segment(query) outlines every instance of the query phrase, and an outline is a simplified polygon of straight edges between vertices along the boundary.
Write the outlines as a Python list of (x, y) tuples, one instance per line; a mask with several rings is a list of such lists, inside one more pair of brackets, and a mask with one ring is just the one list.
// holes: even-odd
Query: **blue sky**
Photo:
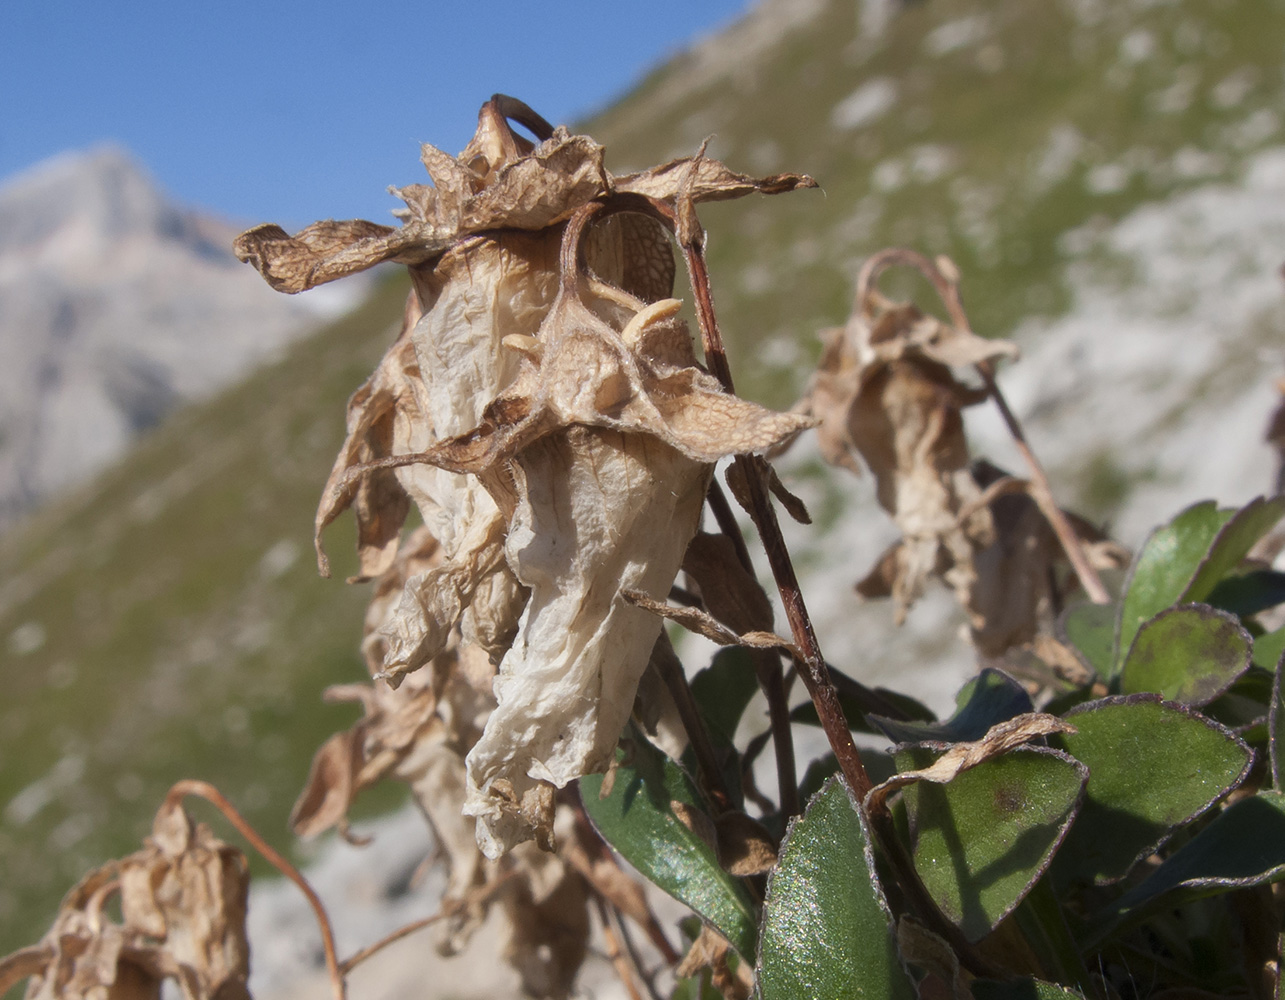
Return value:
[(364, 217), (386, 222), (394, 203), (384, 188), (425, 179), (417, 158), (419, 143), (427, 141), (455, 153), (469, 140), (481, 102), (498, 90), (521, 98), (554, 123), (569, 123), (609, 103), (656, 64), (691, 40), (732, 21), (749, 6), (748, 0), (661, 0), (624, 4), (487, 2), (261, 1), (253, 2), (6, 0), (0, 4), (0, 181), (56, 153), (110, 141), (130, 149), (173, 197), (243, 222), (274, 221), (297, 227), (320, 217)]

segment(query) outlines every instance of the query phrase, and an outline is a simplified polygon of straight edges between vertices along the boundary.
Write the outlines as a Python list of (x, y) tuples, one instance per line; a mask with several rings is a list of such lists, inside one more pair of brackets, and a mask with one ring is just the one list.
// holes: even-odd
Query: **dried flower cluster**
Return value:
[(349, 434), (324, 492), (317, 532), (351, 505), (358, 519), (363, 577), (389, 568), (412, 499), (441, 550), (440, 563), (408, 578), (394, 614), (379, 627), (387, 643), (379, 676), (394, 684), (443, 653), (457, 627), (464, 643), (499, 659), (494, 708), (468, 753), (464, 813), (478, 817), (478, 842), (492, 859), (526, 838), (551, 838), (555, 788), (608, 765), (661, 622), (620, 598), (621, 590), (667, 594), (698, 521), (712, 464), (725, 455), (765, 450), (809, 423), (803, 416), (776, 414), (727, 394), (698, 366), (672, 291), (673, 258), (657, 215), (627, 209), (693, 201), (791, 189), (808, 181), (799, 177), (746, 179), (707, 159), (681, 161), (618, 179), (606, 173), (601, 146), (521, 115), (545, 140), (534, 147), (514, 133), (504, 115), (514, 107), (496, 99), (482, 109), (477, 135), (457, 159), (425, 146), (423, 160), (435, 184), (399, 190), (407, 205), (400, 230), (352, 222), (320, 222), (291, 239), (272, 225), (249, 231), (236, 246), (279, 289), (296, 292), (391, 259), (409, 264), (414, 284), (400, 337), (349, 405)]
[[(954, 265), (943, 259), (934, 263), (907, 251), (888, 251), (870, 258), (859, 275), (853, 312), (845, 326), (825, 332), (823, 355), (798, 410), (819, 420), (818, 439), (825, 461), (860, 475), (859, 457), (875, 476), (877, 501), (894, 519), (903, 533), (855, 588), (864, 598), (893, 597), (898, 625), (933, 576), (945, 580), (968, 613), (972, 641), (983, 656), (1001, 657), (1008, 649), (1032, 642), (1051, 609), (1055, 615), (1069, 586), (1059, 582), (1055, 568), (1065, 561), (1064, 548), (1037, 504), (1024, 494), (1028, 486), (985, 462), (972, 463), (965, 432), (963, 410), (989, 398), (989, 388), (960, 380), (957, 369), (989, 370), (999, 359), (1017, 357), (1015, 344), (976, 336), (962, 319)], [(949, 324), (908, 304), (890, 301), (876, 288), (880, 272), (898, 262), (916, 267), (938, 287), (957, 321)], [(1082, 519), (1063, 514), (1071, 519), (1094, 567), (1117, 568), (1128, 563), (1128, 553)]]
[[(775, 413), (733, 395), (708, 291), (696, 202), (810, 187), (807, 176), (744, 177), (701, 155), (614, 178), (596, 142), (552, 127), (519, 102), (498, 95), (483, 107), (475, 137), (457, 158), (424, 146), (431, 184), (400, 188), (402, 226), (320, 221), (293, 236), (270, 224), (243, 233), (235, 249), (277, 289), (295, 293), (390, 260), (407, 265), (412, 283), (398, 337), (347, 406), (347, 435), (325, 486), (314, 524), (319, 567), (330, 574), (321, 534), (346, 509), (356, 515), (359, 580), (374, 582), (361, 647), (370, 679), (328, 689), (327, 700), (360, 704), (361, 719), (322, 744), (289, 822), (301, 837), (346, 827), (355, 796), (385, 778), (408, 784), (449, 867), (438, 925), (441, 952), (459, 951), (496, 905), (508, 918), (507, 956), (531, 996), (568, 998), (588, 949), (591, 908), (597, 907), (608, 951), (636, 997), (615, 928), (640, 927), (674, 974), (741, 1000), (764, 987), (763, 948), (791, 846), (824, 818), (804, 815), (789, 726), (809, 716), (790, 706), (785, 662), (803, 679), (834, 756), (813, 766), (841, 772), (857, 812), (844, 837), (895, 837), (887, 802), (918, 784), (946, 786), (988, 764), (1060, 761), (1078, 770), (1062, 837), (1090, 772), (1058, 750), (1026, 744), (1078, 732), (1005, 678), (1003, 718), (922, 724), (917, 706), (846, 678), (822, 658), (767, 494), (803, 521), (807, 514), (757, 454), (779, 450), (812, 425), (827, 462), (874, 476), (876, 497), (903, 533), (856, 588), (865, 597), (892, 596), (898, 624), (933, 576), (947, 582), (965, 611), (981, 662), (1032, 648), (1055, 671), (1059, 655), (1090, 675), (1081, 655), (1049, 638), (1048, 625), (1077, 581), (1098, 601), (1095, 567), (1122, 566), (1128, 555), (1088, 523), (1058, 509), (1033, 455), (1030, 483), (970, 457), (962, 412), (992, 397), (1025, 447), (992, 376), (995, 362), (1017, 355), (1013, 344), (976, 337), (964, 316), (952, 263), (886, 250), (863, 267), (848, 324), (828, 333), (820, 367), (793, 413)], [(144, 850), (94, 870), (71, 892), (43, 941), (0, 961), (0, 992), (28, 977), (27, 999), (150, 1000), (173, 978), (187, 1000), (247, 1000), (246, 860), (181, 810), (181, 795), (203, 795), (305, 892), (317, 912), (336, 1000), (352, 967), (397, 935), (339, 962), (324, 908), (303, 879), (209, 785), (180, 781), (162, 806)], [(661, 626), (666, 618), (726, 646), (741, 646), (768, 703), (772, 728), (739, 753), (732, 739), (751, 694), (735, 675), (732, 710), (698, 700)], [(902, 957), (971, 997), (951, 923), (898, 850), (882, 858), (913, 890), (897, 903), (935, 926), (898, 921)], [(907, 748), (938, 753), (874, 785), (854, 744), (833, 677), (860, 712)], [(754, 520), (782, 596), (790, 638), (775, 634), (773, 612), (713, 471), (716, 461), (734, 456), (727, 483)], [(684, 957), (668, 943), (638, 882), (606, 843), (703, 917)], [(917, 267), (943, 297), (950, 323), (882, 296), (876, 279), (894, 263)], [(700, 365), (676, 298), (672, 234), (685, 254), (712, 374)], [(752, 761), (770, 737), (776, 753), (779, 805), (754, 787)], [(1024, 801), (1010, 781), (987, 799), (1007, 823)], [(578, 778), (603, 771), (600, 796), (563, 791)], [(641, 737), (621, 739), (632, 716), (668, 757)], [(787, 921), (824, 907), (776, 903)], [(613, 839), (610, 830), (636, 819), (647, 832)], [(690, 742), (696, 780), (676, 763)], [(720, 531), (700, 530), (707, 500)], [(763, 807), (762, 822), (743, 810), (745, 799)], [(858, 843), (844, 864), (874, 855)], [(104, 906), (119, 895), (120, 922)], [(413, 504), (424, 524), (407, 530)]]
[[(65, 897), (53, 926), (39, 943), (0, 960), (0, 995), (23, 978), (30, 976), (25, 1000), (152, 1000), (159, 997), (163, 980), (174, 979), (186, 1000), (248, 1000), (249, 947), (245, 926), (249, 877), (244, 856), (238, 850), (216, 839), (204, 824), (194, 825), (181, 807), (166, 805), (158, 812), (144, 850), (90, 871)], [(121, 923), (112, 920), (106, 905), (113, 896), (119, 896)]]

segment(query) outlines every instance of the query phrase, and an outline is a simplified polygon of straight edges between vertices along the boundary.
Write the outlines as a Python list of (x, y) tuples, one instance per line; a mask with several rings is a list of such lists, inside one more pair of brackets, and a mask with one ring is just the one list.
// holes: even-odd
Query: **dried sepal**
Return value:
[(987, 363), (1017, 353), (1008, 342), (979, 338), (970, 331), (923, 314), (912, 305), (893, 303), (882, 296), (873, 285), (884, 259), (878, 256), (861, 271), (854, 311), (845, 327), (829, 331), (820, 365), (797, 409), (819, 420), (818, 441), (826, 461), (859, 473), (858, 457), (875, 474), (877, 499), (902, 530), (902, 540), (882, 556), (875, 572), (857, 587), (865, 595), (887, 590), (895, 600), (898, 623), (932, 576), (942, 576), (966, 606), (976, 578), (972, 555), (993, 540), (989, 509), (975, 502), (981, 493), (969, 474), (969, 456), (961, 411), (985, 399), (986, 393), (955, 378), (951, 367)]
[[(144, 850), (90, 871), (65, 897), (52, 927), (39, 944), (0, 960), (0, 990), (5, 991), (22, 977), (29, 977), (26, 1000), (158, 1000), (163, 979), (174, 979), (186, 1000), (248, 1000), (249, 947), (245, 929), (249, 877), (245, 858), (238, 850), (218, 840), (204, 824), (193, 824), (181, 807), (166, 805), (158, 812)], [(119, 893), (122, 922), (116, 923), (105, 909), (108, 899)]]
[[(243, 233), (233, 245), (238, 258), (255, 266), (274, 289), (294, 294), (390, 260), (415, 266), (432, 260), (464, 237), (499, 229), (543, 230), (555, 225), (586, 204), (618, 192), (672, 202), (692, 160), (685, 158), (616, 180), (604, 168), (602, 146), (560, 127), (535, 147), (515, 135), (505, 121), (504, 102), (494, 99), (481, 108), (477, 135), (457, 158), (425, 144), (421, 157), (434, 185), (410, 185), (393, 191), (405, 202), (402, 227), (392, 228), (358, 220), (317, 222), (291, 237), (277, 225), (265, 224)], [(817, 185), (809, 176), (788, 174), (754, 178), (734, 173), (716, 161), (702, 158), (689, 190), (694, 201), (732, 199), (755, 193), (774, 194)]]

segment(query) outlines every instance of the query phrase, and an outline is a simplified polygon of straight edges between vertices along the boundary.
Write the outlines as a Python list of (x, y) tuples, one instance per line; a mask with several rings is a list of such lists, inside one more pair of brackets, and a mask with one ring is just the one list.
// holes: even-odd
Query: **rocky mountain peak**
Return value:
[(0, 527), (56, 491), (86, 478), (120, 455), (127, 445), (184, 401), (204, 397), (230, 383), (342, 305), (333, 297), (289, 298), (275, 294), (234, 259), (230, 245), (237, 226), (173, 203), (131, 154), (115, 145), (57, 155), (0, 185)]

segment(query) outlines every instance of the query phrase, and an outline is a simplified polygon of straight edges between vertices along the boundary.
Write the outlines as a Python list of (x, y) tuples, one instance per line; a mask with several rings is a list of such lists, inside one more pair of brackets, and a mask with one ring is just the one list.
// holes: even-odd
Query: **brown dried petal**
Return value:
[(677, 201), (680, 189), (695, 202), (724, 200), (742, 197), (752, 193), (773, 194), (785, 193), (802, 188), (814, 188), (819, 186), (810, 176), (788, 173), (756, 178), (731, 171), (719, 161), (700, 156), (678, 158), (663, 165), (614, 179), (615, 192), (636, 194), (670, 203)]
[[(503, 661), (494, 687), (499, 705), (468, 759), (471, 793), (467, 811), (479, 817), (478, 838), (490, 857), (533, 833), (488, 792), (499, 777), (509, 781), (519, 798), (541, 780), (561, 787), (580, 775), (605, 768), (632, 708), (634, 693), (660, 627), (660, 620), (618, 599), (621, 588), (667, 593), (697, 521), (707, 481), (707, 470), (648, 436), (572, 426), (525, 449), (511, 465), (521, 499), (509, 530), (507, 561), (531, 593), (515, 642)], [(575, 525), (575, 544), (567, 544), (566, 528)]]
[(771, 603), (759, 581), (740, 563), (734, 543), (726, 535), (699, 532), (692, 540), (684, 557), (683, 570), (695, 580), (704, 604), (714, 618), (736, 632), (768, 631), (772, 629), (774, 616)]
[(1006, 345), (984, 340), (924, 317), (911, 306), (895, 306), (873, 296), (871, 311), (856, 314), (843, 329), (831, 332), (819, 371), (798, 409), (821, 420), (818, 435), (824, 457), (833, 464), (853, 468), (858, 453), (875, 476), (878, 501), (894, 518), (904, 534), (901, 544), (881, 557), (877, 571), (857, 586), (866, 595), (889, 589), (897, 603), (896, 618), (900, 622), (931, 576), (942, 576), (966, 605), (974, 583), (973, 553), (992, 541), (989, 510), (974, 504), (980, 492), (968, 472), (969, 458), (961, 410), (985, 397), (957, 380), (940, 358), (968, 360), (1009, 353)]
[(936, 783), (948, 783), (961, 773), (1033, 739), (1057, 733), (1075, 732), (1074, 726), (1055, 716), (1043, 713), (1031, 712), (994, 724), (980, 740), (952, 744), (933, 764), (926, 768), (897, 774), (873, 788), (867, 795), (867, 807), (874, 808), (894, 790), (921, 780)]
[(359, 778), (364, 762), (363, 746), (365, 738), (364, 727), (359, 723), (355, 728), (332, 735), (315, 753), (303, 791), (293, 807), (288, 821), (291, 831), (302, 837), (312, 837), (344, 821), (359, 788)]

